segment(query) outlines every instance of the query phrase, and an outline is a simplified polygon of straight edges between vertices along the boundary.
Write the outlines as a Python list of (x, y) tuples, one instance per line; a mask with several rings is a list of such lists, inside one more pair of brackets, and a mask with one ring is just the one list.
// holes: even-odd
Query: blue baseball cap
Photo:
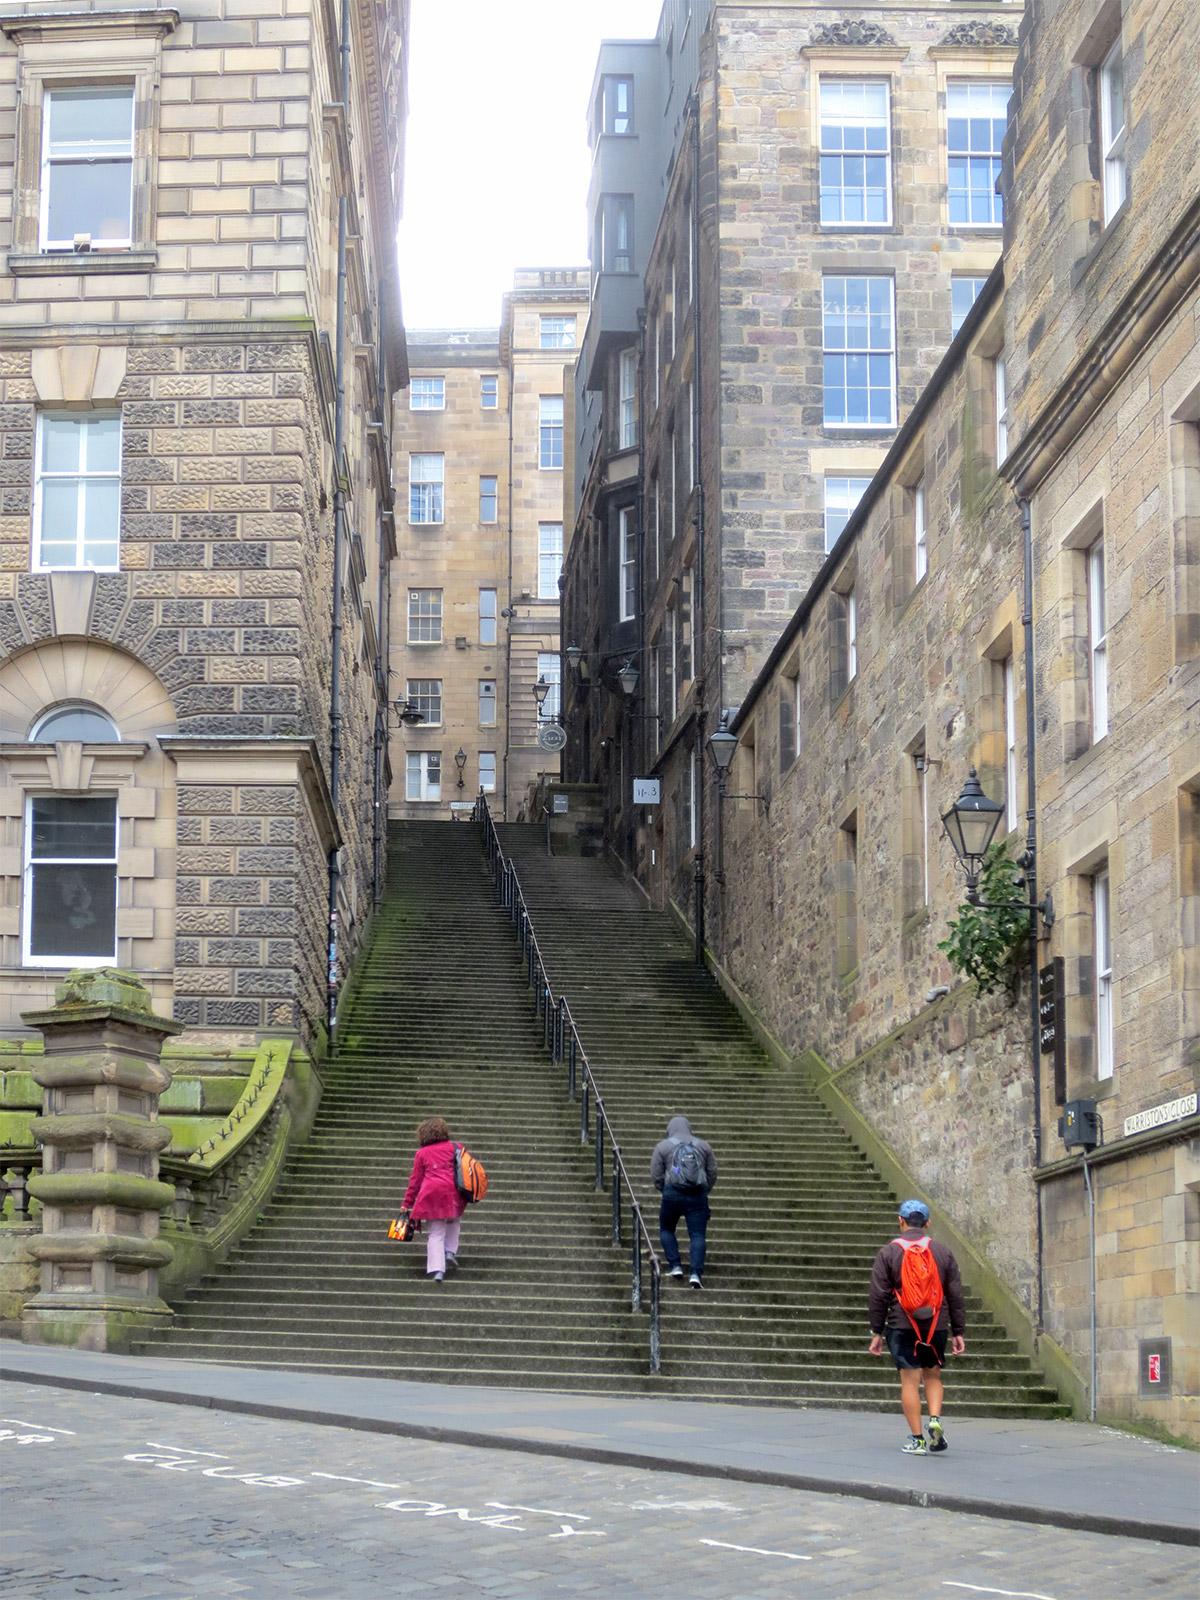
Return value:
[(930, 1214), (928, 1204), (918, 1199), (914, 1198), (906, 1200), (900, 1205), (898, 1214), (900, 1218), (906, 1221), (928, 1221)]

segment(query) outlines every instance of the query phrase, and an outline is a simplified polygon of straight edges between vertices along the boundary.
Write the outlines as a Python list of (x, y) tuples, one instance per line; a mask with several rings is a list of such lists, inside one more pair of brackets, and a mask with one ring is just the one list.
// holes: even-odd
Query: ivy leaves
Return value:
[(1012, 984), (1021, 956), (1026, 948), (1030, 929), (1029, 913), (1021, 908), (1024, 890), (1015, 882), (1017, 866), (1009, 854), (1007, 843), (997, 843), (988, 851), (980, 875), (980, 896), (986, 906), (960, 905), (958, 919), (948, 921), (949, 937), (937, 944), (957, 973), (975, 980), (979, 994), (985, 995)]

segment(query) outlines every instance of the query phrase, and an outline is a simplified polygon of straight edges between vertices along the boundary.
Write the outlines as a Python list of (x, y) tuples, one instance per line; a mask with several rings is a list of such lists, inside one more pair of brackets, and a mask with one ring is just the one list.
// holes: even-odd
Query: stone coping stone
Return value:
[(947, 1418), (950, 1449), (944, 1457), (916, 1459), (900, 1455), (905, 1428), (897, 1405), (895, 1417), (837, 1409), (739, 1406), (683, 1400), (621, 1399), (586, 1393), (553, 1393), (319, 1374), (65, 1350), (0, 1341), (0, 1378), (483, 1448), (500, 1449), (750, 1482), (1185, 1545), (1200, 1546), (1200, 1476), (1195, 1452), (1104, 1427), (1077, 1422)]

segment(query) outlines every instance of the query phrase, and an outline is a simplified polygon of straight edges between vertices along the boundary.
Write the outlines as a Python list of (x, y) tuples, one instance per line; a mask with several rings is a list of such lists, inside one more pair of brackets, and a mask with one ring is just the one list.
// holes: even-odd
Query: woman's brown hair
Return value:
[(417, 1128), (417, 1145), (421, 1147), (438, 1142), (450, 1141), (451, 1135), (448, 1126), (444, 1119), (439, 1116), (422, 1121)]

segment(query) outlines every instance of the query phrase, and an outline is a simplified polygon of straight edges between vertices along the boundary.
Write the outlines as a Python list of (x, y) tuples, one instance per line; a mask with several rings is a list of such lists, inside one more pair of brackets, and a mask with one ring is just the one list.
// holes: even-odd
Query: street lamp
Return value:
[[(975, 769), (972, 765), (960, 796), (941, 817), (943, 827), (965, 872), (967, 883), (966, 902), (982, 909), (1021, 910), (1040, 913), (1046, 931), (1051, 928), (1055, 919), (1052, 897), (1048, 891), (1042, 901), (1035, 904), (1016, 902), (1001, 904), (990, 904), (980, 899), (978, 885), (984, 862), (1006, 808), (1002, 803), (991, 800), (983, 791)], [(1017, 865), (1029, 865), (1023, 856)], [(1024, 879), (1018, 881), (1018, 886), (1024, 886)]]
[(544, 708), (551, 686), (542, 673), (533, 687), (533, 692), (540, 712)]
[(564, 653), (568, 665), (573, 671), (578, 669), (583, 657), (583, 650), (577, 643), (566, 646)]
[(739, 743), (738, 738), (728, 729), (728, 712), (722, 714), (721, 725), (709, 738), (707, 742), (709, 752), (718, 776), (720, 800), (731, 799), (749, 799), (761, 802), (765, 813), (769, 818), (769, 797), (763, 793), (727, 795), (726, 788), (727, 776)]
[(464, 780), (463, 773), (467, 759), (465, 751), (460, 747), (454, 758), (458, 774), (457, 781), (457, 788), (461, 791), (464, 787)]
[(393, 703), (399, 724), (403, 725), (414, 726), (421, 723), (424, 719), (422, 713), (406, 699), (400, 697)]
[(640, 679), (640, 673), (631, 657), (624, 664), (616, 674), (619, 685), (627, 699), (632, 699), (637, 690)]

